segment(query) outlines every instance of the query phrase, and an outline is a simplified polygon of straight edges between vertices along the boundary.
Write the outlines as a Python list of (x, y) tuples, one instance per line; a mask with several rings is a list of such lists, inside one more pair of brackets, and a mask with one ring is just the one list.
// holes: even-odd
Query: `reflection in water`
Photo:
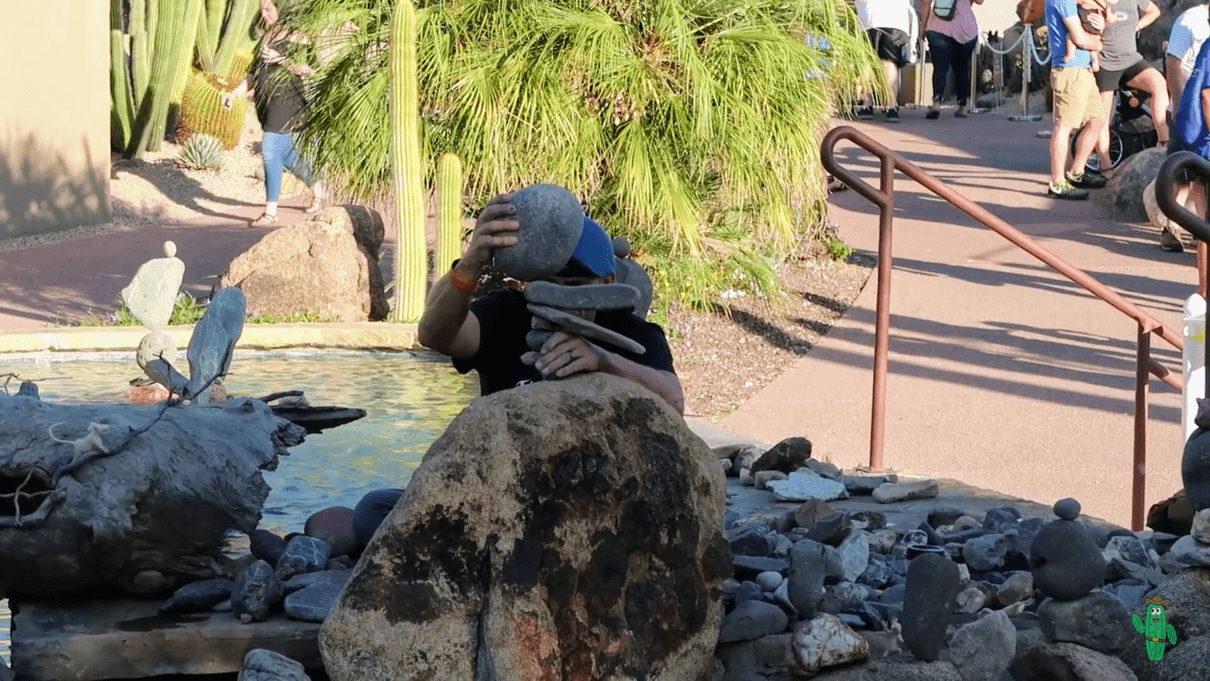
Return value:
[[(285, 353), (237, 355), (230, 374), (225, 380), (230, 394), (260, 397), (281, 390), (304, 390), (314, 406), (334, 405), (366, 409), (366, 418), (311, 436), (282, 459), (276, 471), (263, 473), (272, 490), (266, 502), (260, 527), (280, 533), (301, 531), (307, 516), (328, 506), (354, 506), (363, 494), (376, 488), (405, 487), (426, 450), (478, 391), (477, 378), (458, 374), (447, 360), (433, 356), (392, 353)], [(120, 401), (130, 379), (142, 374), (130, 354), (107, 360), (31, 361), (5, 362), (0, 374), (12, 372), (37, 383), (43, 400), (53, 402), (91, 402)]]

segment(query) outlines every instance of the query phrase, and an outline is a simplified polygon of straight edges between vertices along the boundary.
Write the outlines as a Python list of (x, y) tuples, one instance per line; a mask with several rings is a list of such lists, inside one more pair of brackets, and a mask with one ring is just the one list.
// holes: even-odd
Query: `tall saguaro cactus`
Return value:
[(206, 0), (198, 29), (197, 50), (198, 63), (203, 71), (225, 76), (244, 74), (233, 74), (237, 52), (251, 50), (255, 42), (250, 33), (258, 8), (257, 0)]
[[(192, 60), (194, 41), (202, 0), (132, 0), (130, 15), (132, 89), (131, 104), (135, 111), (124, 146), (125, 156), (138, 158), (144, 151), (158, 149), (164, 136), (170, 104), (174, 99), (178, 77)], [(122, 104), (120, 88), (114, 85), (115, 112)]]
[(392, 320), (398, 322), (416, 322), (422, 316), (426, 292), (427, 270), (424, 225), (426, 210), (422, 186), (417, 67), (417, 23), (415, 9), (411, 0), (399, 0), (390, 28), (390, 82), (389, 113), (391, 120), (391, 154), (396, 212), (397, 235), (395, 269), (396, 278)]
[(439, 273), (461, 255), (462, 245), (462, 204), (463, 182), (462, 166), (459, 157), (451, 152), (444, 153), (439, 162), (437, 186), (438, 202), (437, 249), (435, 261)]

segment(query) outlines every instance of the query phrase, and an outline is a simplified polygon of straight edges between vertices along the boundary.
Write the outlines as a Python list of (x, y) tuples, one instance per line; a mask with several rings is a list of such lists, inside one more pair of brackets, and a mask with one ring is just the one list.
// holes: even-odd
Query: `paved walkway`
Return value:
[[(1048, 503), (1066, 496), (1076, 496), (1091, 515), (1129, 524), (1136, 328), (1132, 321), (972, 219), (901, 176), (897, 182), (885, 462), (888, 467), (960, 479), (974, 485)], [(904, 111), (904, 123), (891, 127), (881, 121), (854, 124), (1122, 294), (1178, 331), (1182, 302), (1196, 288), (1195, 256), (1160, 252), (1152, 227), (1117, 223), (1103, 189), (1086, 202), (1056, 202), (1044, 196), (1048, 141), (1035, 135), (1049, 124), (1012, 122), (993, 114), (925, 121), (922, 110)], [(718, 425), (769, 443), (794, 434), (813, 439), (816, 455), (847, 466), (868, 462), (876, 293), (873, 277), (845, 316), (806, 356)], [(1182, 445), (1179, 394), (1154, 380), (1148, 443), (1148, 505), (1180, 488), (1179, 466)], [(860, 252), (876, 254), (878, 236), (876, 207), (851, 190), (832, 195), (831, 214), (845, 240)], [(842, 142), (837, 155), (877, 187), (877, 162), (863, 150)], [(1180, 370), (1180, 355), (1159, 340), (1159, 358), (1169, 369)]]
[[(1090, 514), (1124, 524), (1129, 522), (1135, 327), (1131, 321), (955, 209), (901, 179), (897, 196), (886, 464), (900, 470), (960, 479), (973, 485), (1047, 503), (1064, 496), (1077, 496)], [(855, 125), (924, 167), (1176, 328), (1183, 300), (1195, 287), (1194, 257), (1159, 252), (1153, 229), (1115, 222), (1103, 195), (1082, 203), (1056, 203), (1043, 196), (1047, 141), (1034, 136), (1046, 123), (1012, 123), (994, 114), (926, 121), (921, 110), (903, 110), (904, 122), (891, 128), (880, 121)], [(204, 294), (231, 259), (265, 234), (235, 221), (209, 220), (0, 253), (0, 331), (35, 330), (56, 319), (77, 317), (89, 308), (109, 308), (140, 262), (159, 255), (163, 239), (174, 239), (188, 265), (184, 288)], [(876, 287), (869, 285), (834, 330), (792, 368), (721, 423), (711, 439), (719, 444), (735, 433), (766, 444), (799, 433), (813, 439), (817, 455), (848, 466), (867, 461)], [(1150, 427), (1148, 504), (1180, 488), (1179, 395), (1154, 381)], [(832, 214), (846, 240), (861, 252), (877, 253), (877, 215), (873, 206), (851, 191), (833, 195)], [(878, 173), (871, 156), (842, 144), (840, 158), (872, 179)], [(1164, 364), (1178, 369), (1180, 356), (1164, 347), (1160, 350)]]

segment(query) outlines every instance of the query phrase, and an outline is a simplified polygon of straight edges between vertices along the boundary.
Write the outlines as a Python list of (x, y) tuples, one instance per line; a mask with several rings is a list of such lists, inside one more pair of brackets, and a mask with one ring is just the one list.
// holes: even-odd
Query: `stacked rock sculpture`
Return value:
[(633, 287), (625, 284), (606, 284), (575, 286), (565, 286), (545, 281), (536, 281), (527, 285), (524, 290), (530, 312), (535, 316), (536, 328), (527, 335), (527, 344), (536, 353), (555, 331), (563, 331), (606, 343), (635, 354), (643, 354), (646, 350), (642, 345), (631, 339), (601, 326), (576, 313), (580, 311), (599, 311), (633, 309), (639, 300), (639, 291)]
[(1079, 599), (1100, 586), (1104, 580), (1106, 567), (1102, 553), (1083, 525), (1077, 521), (1080, 511), (1080, 504), (1075, 499), (1064, 499), (1056, 503), (1053, 509), (1058, 518), (1041, 528), (1031, 544), (1030, 566), (1036, 588), (1051, 598), (1064, 601)]
[(185, 379), (170, 366), (177, 358), (177, 348), (171, 337), (164, 331), (170, 320), (185, 270), (185, 263), (176, 257), (177, 247), (173, 241), (165, 241), (163, 245), (164, 257), (150, 260), (141, 265), (129, 284), (120, 293), (121, 300), (126, 307), (150, 332), (142, 338), (136, 356), (137, 363), (151, 379), (179, 394)]

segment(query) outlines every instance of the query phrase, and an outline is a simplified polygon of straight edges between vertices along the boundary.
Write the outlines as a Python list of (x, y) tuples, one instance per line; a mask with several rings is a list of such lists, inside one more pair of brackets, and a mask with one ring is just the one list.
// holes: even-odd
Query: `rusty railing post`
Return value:
[(1139, 323), (1138, 330), (1137, 363), (1136, 374), (1134, 438), (1132, 476), (1132, 497), (1131, 516), (1132, 530), (1138, 532), (1144, 530), (1144, 516), (1146, 473), (1146, 426), (1149, 415), (1149, 364), (1151, 331)]
[(878, 283), (872, 404), (869, 467), (875, 471), (882, 470), (885, 439), (886, 384), (887, 379), (890, 314), (890, 288), (892, 272), (892, 230), (894, 214), (894, 176), (896, 165), (893, 158), (880, 156), (881, 166), (881, 189), (886, 201), (880, 206)]

